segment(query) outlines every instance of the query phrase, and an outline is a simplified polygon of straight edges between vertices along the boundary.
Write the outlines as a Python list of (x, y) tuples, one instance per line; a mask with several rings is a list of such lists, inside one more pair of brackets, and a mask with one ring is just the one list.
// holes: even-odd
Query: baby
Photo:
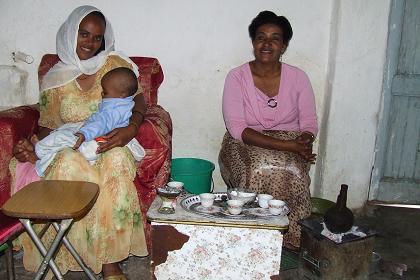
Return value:
[[(134, 105), (133, 96), (138, 91), (138, 84), (137, 79), (133, 71), (128, 68), (120, 67), (110, 71), (103, 76), (101, 83), (103, 91), (102, 94), (103, 99), (99, 105), (98, 111), (92, 114), (85, 122), (79, 123), (68, 123), (51, 132), (50, 134), (35, 145), (35, 152), (39, 159), (35, 164), (35, 170), (40, 177), (43, 177), (46, 169), (55, 157), (56, 153), (67, 147), (71, 147), (80, 151), (88, 161), (92, 164), (96, 161), (97, 157), (96, 151), (98, 147), (97, 141), (95, 139), (108, 133), (116, 128), (128, 126)], [(145, 151), (134, 137), (126, 146), (130, 149), (136, 161), (140, 161), (145, 156)]]

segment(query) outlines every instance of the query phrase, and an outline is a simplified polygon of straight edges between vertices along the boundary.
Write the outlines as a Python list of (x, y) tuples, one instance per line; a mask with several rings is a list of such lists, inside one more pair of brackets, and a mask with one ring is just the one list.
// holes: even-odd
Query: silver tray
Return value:
[(283, 213), (279, 215), (273, 215), (267, 211), (269, 210), (260, 208), (256, 202), (251, 203), (248, 205), (244, 205), (242, 213), (238, 215), (234, 215), (230, 214), (227, 210), (227, 193), (223, 192), (215, 192), (216, 197), (213, 206), (209, 207), (202, 207), (201, 202), (199, 195), (192, 195), (184, 198), (180, 203), (181, 207), (187, 211), (196, 214), (202, 215), (208, 217), (212, 217), (221, 219), (236, 220), (252, 220), (265, 219), (278, 218), (286, 215), (289, 211), (288, 207), (286, 206)]

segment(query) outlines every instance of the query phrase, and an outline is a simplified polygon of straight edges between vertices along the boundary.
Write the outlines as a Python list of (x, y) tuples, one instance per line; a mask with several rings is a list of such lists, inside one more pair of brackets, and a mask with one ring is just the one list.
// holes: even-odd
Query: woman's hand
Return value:
[(116, 128), (106, 135), (102, 137), (105, 138), (106, 142), (104, 142), (98, 143), (99, 147), (98, 148), (97, 153), (102, 153), (107, 151), (115, 147), (123, 147), (128, 143), (136, 136), (138, 131), (138, 127), (137, 126), (130, 123), (127, 127)]
[(307, 162), (314, 163), (316, 159), (316, 154), (312, 154), (312, 143), (310, 142), (306, 139), (302, 140), (298, 138), (294, 140), (285, 141), (284, 143), (287, 151), (288, 150), (289, 151), (297, 154), (304, 158)]
[(22, 139), (18, 141), (18, 142), (13, 149), (13, 154), (18, 161), (23, 162), (28, 162), (35, 163), (38, 159), (38, 158), (35, 153), (35, 149), (34, 145), (38, 140), (36, 136), (35, 137), (31, 137), (31, 142), (27, 139)]
[(304, 131), (301, 135), (296, 138), (296, 140), (303, 141), (303, 142), (312, 144), (314, 142), (315, 138), (313, 134), (309, 132)]
[(265, 135), (250, 128), (246, 128), (242, 133), (242, 139), (245, 144), (252, 145), (263, 148), (267, 149), (271, 149), (281, 151), (287, 151), (295, 153), (303, 157), (307, 162), (314, 163), (316, 159), (316, 154), (312, 154), (312, 142), (309, 138), (313, 139), (312, 134), (305, 132), (294, 140), (281, 140)]
[(313, 154), (312, 151), (312, 145), (315, 139), (314, 135), (312, 133), (304, 131), (301, 135), (296, 138), (295, 141), (302, 144), (306, 146), (306, 148), (303, 152), (301, 151), (298, 152), (305, 160), (313, 164), (315, 163), (316, 158), (316, 154)]

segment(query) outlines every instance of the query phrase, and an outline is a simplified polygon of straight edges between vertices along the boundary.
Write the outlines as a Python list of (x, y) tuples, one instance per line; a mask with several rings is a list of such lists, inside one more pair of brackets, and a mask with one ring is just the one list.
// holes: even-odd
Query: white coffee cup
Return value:
[(273, 199), (273, 196), (268, 194), (258, 194), (258, 203), (261, 208), (268, 208), (268, 201)]
[(235, 215), (237, 215), (241, 213), (242, 212), (242, 208), (244, 204), (244, 202), (240, 200), (228, 200), (227, 202), (228, 206), (228, 210), (230, 214)]
[(182, 191), (184, 184), (183, 182), (175, 181), (171, 181), (167, 183), (167, 186), (172, 187), (178, 189)]
[(280, 200), (273, 199), (268, 201), (268, 208), (270, 213), (274, 215), (278, 215), (282, 213), (286, 204), (284, 201)]
[(214, 194), (210, 193), (203, 193), (199, 195), (202, 207), (211, 207), (213, 204), (216, 196)]

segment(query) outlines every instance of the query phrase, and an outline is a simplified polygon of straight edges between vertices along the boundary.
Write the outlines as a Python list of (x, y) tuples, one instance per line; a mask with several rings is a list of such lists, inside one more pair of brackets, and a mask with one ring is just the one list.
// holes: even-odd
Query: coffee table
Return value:
[(161, 200), (158, 195), (148, 210), (147, 216), (152, 225), (152, 267), (156, 279), (222, 279), (226, 280), (233, 279), (266, 279), (279, 274), (282, 248), (283, 234), (288, 228), (289, 221), (287, 216), (278, 216), (274, 218), (263, 218), (251, 220), (233, 220), (200, 215), (187, 211), (181, 207), (180, 202), (186, 196), (180, 196), (176, 202), (176, 210), (174, 214), (161, 214), (157, 211), (161, 204)]

